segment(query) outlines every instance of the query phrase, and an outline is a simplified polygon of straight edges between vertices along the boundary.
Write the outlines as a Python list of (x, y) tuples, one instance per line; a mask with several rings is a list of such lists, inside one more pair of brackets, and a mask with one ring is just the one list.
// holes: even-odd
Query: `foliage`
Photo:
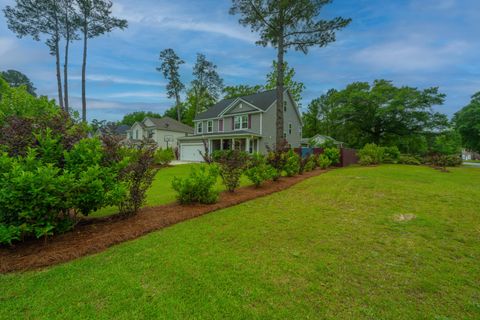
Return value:
[(398, 161), (399, 164), (412, 165), (421, 165), (422, 163), (422, 159), (415, 156), (410, 155), (406, 154), (401, 154)]
[(443, 104), (446, 95), (439, 93), (438, 88), (429, 88), (422, 90), (411, 87), (396, 87), (390, 81), (382, 80), (377, 80), (371, 85), (365, 82), (356, 82), (339, 91), (332, 90), (317, 100), (312, 102), (304, 116), (305, 120), (305, 134), (312, 134), (321, 133), (330, 135), (354, 148), (360, 148), (369, 143), (374, 143), (378, 145), (397, 145), (402, 153), (421, 154), (425, 152), (425, 138), (430, 132), (441, 131), (447, 126), (448, 120), (445, 115), (434, 111), (433, 106)]
[(304, 166), (304, 171), (307, 172), (314, 170), (317, 166), (317, 161), (314, 155), (310, 155), (306, 158), (306, 162)]
[(250, 158), (248, 163), (248, 167), (244, 173), (253, 184), (257, 187), (261, 186), (262, 183), (272, 178), (275, 174), (275, 169), (267, 163), (266, 158), (261, 154), (253, 154)]
[(340, 163), (340, 150), (336, 147), (327, 147), (329, 148), (325, 148), (323, 153), (330, 161), (332, 165), (335, 165)]
[(17, 87), (24, 86), (27, 92), (31, 95), (35, 97), (36, 95), (35, 91), (36, 89), (30, 79), (24, 74), (19, 71), (15, 70), (6, 70), (8, 71), (4, 71), (0, 72), (0, 78), (2, 78), (8, 83), (10, 87)]
[(227, 99), (229, 99), (246, 96), (261, 92), (264, 88), (260, 85), (256, 85), (252, 86), (248, 85), (238, 85), (234, 86), (227, 86), (223, 88), (224, 97), (222, 98)]
[(218, 199), (219, 192), (215, 187), (218, 175), (218, 167), (214, 165), (203, 165), (197, 168), (193, 167), (189, 176), (185, 178), (174, 177), (172, 184), (173, 189), (178, 193), (177, 197), (179, 202), (183, 204), (197, 203), (202, 203), (206, 204), (215, 203)]
[(185, 85), (181, 82), (180, 75), (179, 71), (180, 65), (186, 63), (178, 56), (173, 49), (169, 48), (160, 52), (159, 58), (162, 62), (160, 67), (156, 67), (157, 71), (160, 71), (168, 82), (166, 87), (167, 93), (168, 98), (175, 98), (176, 117), (171, 117), (181, 122), (181, 108), (180, 93), (185, 89)]
[(394, 164), (399, 162), (400, 156), (401, 154), (398, 148), (399, 147), (393, 146), (389, 147), (385, 147), (384, 150), (384, 157), (383, 162), (386, 163), (392, 163)]
[(470, 150), (480, 153), (480, 92), (479, 92), (472, 96), (471, 102), (466, 106), (456, 113), (453, 120), (457, 129), (461, 136), (464, 147)]
[(299, 174), (300, 170), (300, 157), (297, 153), (290, 149), (285, 155), (286, 159), (284, 169), (286, 175), (290, 177)]
[(175, 155), (172, 148), (168, 148), (164, 149), (160, 148), (156, 150), (155, 155), (155, 163), (162, 166), (166, 166), (170, 164), (170, 162), (174, 160), (175, 159)]
[(267, 148), (268, 153), (267, 156), (267, 163), (273, 167), (275, 171), (272, 177), (273, 181), (277, 181), (280, 177), (283, 171), (286, 164), (287, 159), (286, 154), (290, 149), (288, 145), (284, 140), (281, 144), (276, 145), (273, 151), (268, 145)]
[(451, 155), (456, 154), (460, 154), (461, 150), (461, 138), (458, 132), (451, 130), (449, 131), (445, 131), (436, 136), (432, 145), (430, 152), (434, 154)]
[(191, 92), (194, 97), (195, 114), (205, 111), (211, 104), (204, 104), (204, 102), (215, 101), (219, 98), (223, 85), (223, 81), (216, 70), (217, 66), (206, 59), (205, 55), (198, 53), (196, 63), (193, 70), (193, 74), (194, 78), (191, 83)]
[(332, 164), (330, 159), (324, 154), (320, 154), (317, 158), (317, 164), (319, 168), (324, 169), (328, 168), (331, 164)]
[[(284, 62), (283, 67), (284, 71), (284, 88), (288, 89), (299, 108), (301, 107), (302, 94), (305, 89), (305, 85), (301, 82), (299, 82), (294, 80), (296, 73), (294, 67), (289, 67), (287, 62)], [(272, 71), (267, 74), (265, 89), (270, 90), (276, 89), (277, 83), (277, 70), (278, 66), (276, 61), (272, 61)]]
[(228, 191), (233, 192), (238, 187), (240, 183), (240, 179), (248, 163), (248, 156), (245, 152), (237, 150), (225, 150), (221, 151), (215, 151), (212, 156), (214, 161), (218, 164), (219, 169), (219, 173), (221, 177), (224, 184)]
[(360, 159), (359, 162), (362, 165), (376, 165), (381, 163), (385, 160), (384, 159), (385, 148), (375, 145), (377, 144), (371, 143), (373, 144), (366, 144), (363, 148), (359, 150), (358, 154)]
[(155, 147), (151, 145), (143, 144), (141, 146), (135, 149), (130, 149), (128, 154), (129, 158), (128, 164), (120, 171), (119, 177), (127, 189), (127, 197), (119, 204), (120, 214), (124, 216), (129, 216), (137, 213), (146, 200), (146, 193), (152, 183), (157, 171), (153, 169), (155, 151)]
[(120, 124), (131, 126), (136, 122), (142, 122), (146, 117), (155, 118), (161, 118), (163, 117), (159, 114), (154, 112), (148, 111), (136, 111), (131, 113), (125, 114), (123, 118), (119, 123)]

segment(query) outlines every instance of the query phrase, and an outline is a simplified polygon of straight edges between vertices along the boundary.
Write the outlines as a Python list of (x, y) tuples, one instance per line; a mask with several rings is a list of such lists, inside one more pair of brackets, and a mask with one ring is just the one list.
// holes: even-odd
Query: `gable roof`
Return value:
[(147, 118), (148, 119), (155, 125), (153, 127), (160, 130), (172, 131), (177, 132), (191, 133), (195, 132), (193, 128), (169, 117), (166, 116), (162, 118), (152, 118), (148, 117), (143, 120), (143, 124)]
[(238, 98), (225, 99), (212, 106), (204, 112), (198, 114), (195, 118), (195, 120), (199, 120), (215, 118), (217, 117), (234, 102), (240, 99), (245, 101), (255, 106), (265, 112), (272, 104), (276, 99), (276, 89), (266, 91), (250, 95), (238, 97)]

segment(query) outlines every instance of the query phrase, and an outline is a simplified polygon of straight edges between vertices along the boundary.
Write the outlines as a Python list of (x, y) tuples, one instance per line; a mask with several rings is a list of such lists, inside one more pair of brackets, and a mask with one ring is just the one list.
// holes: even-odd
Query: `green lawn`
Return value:
[[(172, 189), (171, 183), (174, 177), (185, 177), (189, 175), (192, 167), (199, 166), (199, 164), (184, 164), (186, 165), (181, 165), (164, 168), (159, 170), (151, 187), (147, 193), (147, 198), (146, 205), (151, 206), (162, 205), (176, 201), (176, 192)], [(107, 207), (91, 214), (92, 217), (100, 217), (114, 214), (118, 212), (118, 207)], [(245, 186), (251, 184), (246, 177), (241, 177), (241, 186)], [(225, 190), (220, 178), (218, 178), (217, 187), (220, 190)]]
[[(112, 248), (102, 253), (40, 271), (0, 276), (0, 319), (92, 319), (148, 319), (152, 318), (243, 319), (480, 319), (480, 170), (466, 167), (451, 169), (450, 174), (424, 167), (386, 165), (377, 167), (357, 167), (335, 170), (307, 180), (287, 190), (184, 222)], [(416, 216), (411, 221), (396, 221), (399, 214)]]
[(480, 160), (465, 160), (464, 162), (479, 163), (480, 163)]

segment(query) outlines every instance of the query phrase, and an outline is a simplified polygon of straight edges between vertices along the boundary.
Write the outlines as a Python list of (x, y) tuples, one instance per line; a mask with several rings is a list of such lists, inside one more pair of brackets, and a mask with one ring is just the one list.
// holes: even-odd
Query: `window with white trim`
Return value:
[(239, 116), (235, 116), (234, 119), (234, 129), (236, 130), (247, 129), (248, 127), (248, 115), (243, 115)]
[(284, 106), (284, 112), (288, 111), (287, 110), (287, 102), (285, 101), (283, 102)]
[(289, 135), (293, 134), (292, 133), (292, 125), (293, 124), (289, 123), (288, 128)]
[(202, 133), (202, 122), (197, 122), (197, 132), (198, 134)]
[(213, 121), (208, 121), (207, 124), (207, 132), (210, 133), (213, 131)]

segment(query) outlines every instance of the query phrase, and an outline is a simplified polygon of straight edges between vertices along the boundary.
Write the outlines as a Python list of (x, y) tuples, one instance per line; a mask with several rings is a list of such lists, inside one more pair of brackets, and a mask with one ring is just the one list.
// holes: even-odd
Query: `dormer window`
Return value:
[(198, 122), (197, 125), (197, 134), (201, 134), (202, 132), (202, 122)]

